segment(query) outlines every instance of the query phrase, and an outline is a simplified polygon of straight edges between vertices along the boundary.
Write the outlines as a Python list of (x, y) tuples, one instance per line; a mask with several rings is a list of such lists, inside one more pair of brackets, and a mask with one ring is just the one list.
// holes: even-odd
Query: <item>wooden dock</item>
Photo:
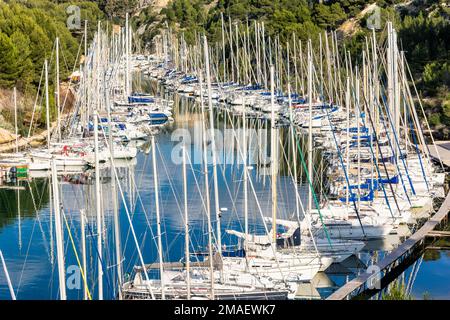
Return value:
[(429, 151), (431, 157), (438, 161), (439, 161), (439, 157), (446, 168), (447, 167), (450, 168), (450, 141), (436, 141), (436, 147), (433, 145), (428, 145), (427, 147)]
[[(370, 267), (371, 272), (365, 272), (356, 278), (344, 285), (328, 297), (327, 300), (345, 300), (354, 298), (358, 296), (364, 296), (369, 297), (381, 289), (387, 284), (397, 277), (405, 270), (405, 266), (414, 261), (417, 256), (417, 249), (424, 245), (425, 241), (429, 234), (433, 235), (434, 229), (443, 222), (447, 218), (450, 207), (450, 192), (449, 192), (437, 213), (430, 218), (423, 226), (389, 254), (385, 257), (377, 264)], [(375, 288), (374, 283), (375, 279), (380, 285)]]

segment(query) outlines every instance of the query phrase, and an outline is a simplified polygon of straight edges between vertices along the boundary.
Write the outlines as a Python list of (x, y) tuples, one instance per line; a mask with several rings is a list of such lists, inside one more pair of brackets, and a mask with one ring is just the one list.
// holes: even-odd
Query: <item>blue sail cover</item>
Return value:
[(296, 98), (292, 100), (292, 104), (302, 104), (306, 103), (306, 100), (304, 98), (298, 97), (300, 98)]
[(238, 250), (226, 251), (222, 251), (222, 256), (225, 257), (235, 257), (244, 258), (246, 255), (246, 253), (244, 249), (236, 249)]
[(197, 78), (194, 76), (186, 76), (181, 80), (181, 84), (184, 84), (197, 82)]
[[(373, 201), (374, 197), (374, 194), (373, 189), (370, 189), (369, 193), (363, 196), (359, 196), (359, 201)], [(349, 201), (351, 202), (358, 201), (358, 195), (354, 193), (350, 193), (349, 196)], [(342, 197), (338, 199), (342, 202), (346, 202), (347, 201), (346, 197)]]
[(128, 102), (131, 103), (153, 103), (155, 102), (154, 98), (150, 97), (142, 96), (129, 96), (128, 98)]
[(168, 120), (167, 117), (166, 119), (150, 119), (149, 122), (150, 125), (161, 125), (165, 124)]
[(117, 126), (120, 130), (126, 130), (126, 125), (122, 123), (118, 123)]
[(260, 90), (261, 88), (262, 87), (258, 84), (254, 84), (256, 85), (251, 85), (247, 86), (237, 89), (237, 91), (251, 91)]
[[(369, 178), (365, 180), (365, 182), (359, 185), (359, 190), (369, 190), (369, 193), (367, 195), (360, 197), (359, 201), (372, 201), (374, 197), (374, 190), (381, 190), (383, 184), (389, 184), (387, 183), (398, 184), (399, 182), (399, 176), (397, 175), (388, 179), (379, 178), (377, 179), (371, 179)], [(349, 201), (358, 201), (358, 194), (350, 193), (349, 197)], [(349, 189), (351, 190), (358, 189), (358, 185), (350, 185)], [(341, 197), (339, 200), (342, 202), (346, 202), (346, 197)], [(344, 186), (343, 190), (347, 190), (347, 186)]]
[(161, 119), (168, 119), (168, 117), (165, 113), (161, 112), (153, 112), (148, 114), (150, 119), (152, 120)]
[[(368, 128), (366, 127), (360, 127), (359, 130), (360, 133), (368, 133)], [(357, 133), (358, 132), (358, 128), (356, 127), (351, 127), (350, 129), (349, 127), (349, 132), (353, 133)]]

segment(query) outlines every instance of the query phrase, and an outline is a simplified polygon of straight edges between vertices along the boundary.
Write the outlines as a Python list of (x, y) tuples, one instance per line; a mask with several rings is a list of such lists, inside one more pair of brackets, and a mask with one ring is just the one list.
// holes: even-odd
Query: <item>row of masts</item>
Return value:
[[(319, 34), (315, 49), (310, 41), (306, 42), (297, 38), (295, 34), (283, 46), (277, 36), (274, 41), (270, 37), (265, 37), (264, 24), (254, 21), (255, 32), (251, 33), (248, 23), (242, 28), (238, 29), (238, 23), (233, 23), (235, 27), (227, 30), (222, 15), (222, 42), (211, 45), (208, 49), (215, 81), (225, 83), (230, 82), (251, 85), (261, 85), (268, 90), (270, 89), (270, 67), (274, 65), (276, 94), (290, 92), (311, 99), (318, 99), (344, 106), (349, 109), (359, 109), (360, 113), (370, 112), (373, 117), (375, 134), (380, 132), (380, 115), (377, 111), (379, 105), (388, 105), (383, 112), (385, 117), (391, 119), (388, 123), (392, 136), (399, 140), (401, 129), (405, 138), (410, 135), (406, 119), (408, 107), (415, 103), (409, 84), (411, 77), (404, 52), (399, 50), (397, 42), (397, 34), (390, 21), (386, 23), (387, 38), (379, 46), (375, 29), (370, 38), (366, 37), (361, 57), (352, 57), (347, 49), (339, 43), (336, 32), (326, 32)], [(200, 34), (195, 44), (189, 46), (182, 35), (178, 38), (169, 29), (162, 37), (162, 43), (156, 42), (156, 53), (173, 60), (175, 68), (189, 74), (196, 74), (196, 70), (204, 64), (202, 56), (198, 53)], [(351, 98), (353, 106), (346, 106), (345, 84), (348, 77), (351, 84)], [(305, 83), (309, 82), (309, 55), (314, 68), (312, 77), (313, 85), (310, 93)], [(418, 130), (420, 142), (425, 143), (422, 130)], [(355, 59), (360, 61), (361, 67), (353, 66)], [(382, 100), (382, 92), (386, 93), (386, 101)], [(248, 68), (241, 66), (246, 60)], [(416, 118), (415, 108), (412, 115)], [(169, 48), (168, 43), (174, 43)], [(399, 152), (395, 152), (397, 159)], [(429, 128), (428, 121), (425, 125)]]
[[(65, 132), (69, 139), (76, 134), (74, 128), (76, 119), (80, 119), (84, 127), (88, 127), (88, 122), (93, 121), (94, 140), (93, 141), (95, 161), (95, 211), (97, 271), (97, 299), (104, 300), (104, 255), (104, 235), (106, 231), (104, 224), (104, 213), (102, 201), (100, 179), (101, 175), (99, 157), (99, 148), (100, 140), (104, 140), (109, 148), (111, 165), (110, 167), (113, 210), (116, 282), (119, 287), (123, 284), (122, 253), (120, 242), (120, 231), (117, 192), (123, 197), (123, 192), (118, 179), (113, 159), (114, 151), (112, 137), (109, 133), (109, 141), (99, 129), (99, 113), (107, 112), (109, 132), (111, 132), (110, 98), (119, 80), (118, 69), (125, 59), (124, 82), (124, 96), (131, 93), (132, 74), (130, 65), (131, 47), (131, 31), (127, 14), (126, 26), (117, 33), (109, 34), (102, 29), (101, 22), (98, 23), (97, 30), (89, 47), (88, 48), (87, 20), (85, 24), (84, 45), (84, 58), (81, 70), (80, 84), (77, 93), (77, 97), (71, 122), (72, 126)], [(65, 214), (59, 211), (61, 202), (55, 164), (53, 160), (52, 168), (53, 204), (55, 218), (55, 228), (58, 260), (59, 296), (61, 300), (67, 299), (65, 274), (64, 243), (62, 232), (64, 225), (61, 218)], [(92, 299), (92, 294), (88, 286), (88, 276), (86, 250), (86, 224), (90, 223), (86, 218), (84, 209), (80, 212), (81, 230), (81, 272), (83, 276), (83, 299)], [(48, 88), (47, 63), (45, 63), (45, 87)], [(58, 111), (58, 142), (61, 138), (60, 120)], [(48, 92), (46, 88), (47, 119), (49, 119)], [(50, 152), (50, 129), (48, 131), (48, 147)], [(121, 291), (118, 289), (118, 298), (121, 299)], [(59, 98), (56, 105), (59, 106)], [(49, 121), (46, 122), (49, 129)]]
[[(378, 46), (375, 30), (370, 38), (366, 38), (362, 54), (362, 66), (355, 65), (349, 51), (345, 50), (340, 54), (335, 33), (319, 35), (318, 50), (313, 50), (312, 41), (307, 42), (307, 55), (296, 54), (296, 39), (287, 42), (285, 48), (280, 46), (278, 38), (274, 42), (269, 39), (258, 39), (258, 32), (254, 33), (254, 48), (265, 47), (268, 41), (269, 54), (264, 50), (263, 56), (270, 56), (266, 64), (266, 58), (258, 74), (265, 74), (267, 69), (275, 73), (275, 82), (278, 90), (274, 90), (272, 82), (270, 87), (273, 106), (273, 91), (279, 97), (283, 91), (288, 92), (289, 110), (292, 106), (291, 87), (301, 87), (294, 92), (306, 98), (311, 113), (313, 100), (327, 101), (344, 107), (347, 115), (347, 137), (350, 135), (351, 119), (355, 119), (357, 127), (357, 166), (358, 194), (360, 194), (361, 166), (360, 148), (361, 144), (361, 123), (368, 128), (370, 136), (374, 135), (376, 140), (380, 139), (383, 126), (388, 129), (384, 134), (388, 134), (397, 167), (400, 162), (401, 149), (412, 145), (411, 136), (418, 135), (419, 143), (423, 148), (426, 161), (430, 160), (426, 147), (426, 142), (415, 107), (415, 103), (409, 84), (411, 77), (404, 53), (398, 50), (397, 36), (391, 22), (387, 22), (387, 39)], [(213, 58), (209, 64), (215, 72), (215, 82), (220, 83), (234, 82), (239, 79), (240, 84), (261, 84), (247, 76), (246, 68), (240, 66), (239, 61), (258, 61), (259, 51), (247, 56), (245, 48), (249, 48), (245, 37), (250, 38), (248, 31), (243, 31), (243, 39), (240, 43), (239, 36), (234, 37), (232, 32), (226, 33), (222, 16), (222, 47), (212, 45), (204, 52)], [(174, 62), (175, 68), (187, 74), (194, 74), (203, 59), (198, 53), (199, 41), (189, 47), (183, 37), (173, 39), (170, 30), (162, 38), (162, 45), (156, 44), (156, 53)], [(379, 178), (379, 170), (375, 171), (374, 167), (384, 166), (386, 172), (385, 163), (378, 163), (381, 152), (380, 145), (376, 142), (375, 155), (371, 160), (372, 166), (372, 177)], [(308, 173), (311, 178), (313, 172), (311, 156), (312, 152), (312, 116), (309, 120), (308, 159)], [(350, 171), (350, 140), (347, 138), (347, 147), (345, 153), (345, 174)], [(294, 86), (289, 72), (295, 69)], [(349, 206), (350, 185), (348, 185), (346, 198)], [(290, 42), (294, 42), (294, 56), (291, 55)], [(312, 208), (311, 190), (308, 202), (308, 209)], [(414, 126), (411, 133), (408, 124), (411, 118)], [(248, 63), (259, 69), (262, 64)], [(174, 43), (174, 47), (168, 48), (166, 43)], [(263, 81), (264, 87), (268, 91), (267, 81)], [(360, 201), (358, 197), (357, 213), (360, 207)], [(305, 79), (308, 84), (305, 95)], [(325, 49), (321, 40), (325, 38)], [(254, 26), (258, 31), (258, 21)], [(303, 44), (299, 39), (299, 48)], [(242, 56), (238, 53), (241, 47)], [(279, 57), (287, 57), (286, 61)], [(425, 117), (425, 125), (429, 127)], [(225, 43), (227, 36), (229, 41)]]

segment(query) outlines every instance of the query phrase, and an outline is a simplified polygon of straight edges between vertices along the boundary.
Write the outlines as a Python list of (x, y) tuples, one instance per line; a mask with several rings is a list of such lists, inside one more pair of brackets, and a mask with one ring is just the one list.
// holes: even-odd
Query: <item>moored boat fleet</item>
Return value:
[[(261, 46), (250, 47), (246, 41), (232, 40), (215, 51), (210, 47), (211, 56), (229, 55), (229, 60), (210, 61), (208, 49), (199, 57), (198, 51), (189, 51), (183, 37), (179, 43), (180, 52), (167, 47), (168, 40), (161, 42), (156, 54), (148, 58), (152, 65), (142, 68), (143, 72), (169, 90), (201, 104), (203, 113), (211, 113), (213, 109), (242, 118), (244, 125), (249, 118), (268, 123), (270, 128), (288, 127), (294, 147), (292, 156), (300, 161), (306, 176), (305, 182), (309, 187), (308, 201), (297, 200), (302, 210), (291, 220), (276, 219), (276, 177), (272, 176), (272, 218), (262, 217), (266, 234), (250, 234), (247, 225), (244, 231), (225, 230), (239, 240), (238, 249), (225, 252), (215, 245), (213, 250), (218, 256), (205, 255), (202, 267), (177, 266), (161, 264), (161, 278), (169, 274), (167, 281), (149, 282), (144, 280), (142, 267), (134, 279), (126, 284), (125, 291), (128, 298), (143, 298), (146, 284), (152, 286), (160, 295), (166, 285), (170, 298), (214, 298), (214, 286), (220, 292), (216, 299), (221, 297), (224, 283), (234, 287), (236, 299), (245, 298), (248, 292), (241, 292), (251, 284), (255, 292), (260, 292), (262, 283), (267, 292), (284, 292), (292, 299), (295, 295), (298, 283), (311, 280), (318, 272), (326, 270), (331, 264), (341, 262), (364, 249), (366, 241), (386, 238), (390, 235), (408, 236), (425, 212), (430, 213), (434, 199), (444, 196), (445, 173), (441, 164), (433, 162), (428, 152), (422, 123), (427, 118), (419, 117), (408, 81), (410, 76), (404, 55), (397, 46), (396, 32), (388, 22), (386, 43), (377, 44), (375, 34), (364, 51), (362, 65), (352, 66), (350, 57), (344, 52), (346, 68), (339, 69), (339, 54), (335, 51), (324, 54), (327, 60), (316, 64), (313, 51), (311, 41), (307, 42), (307, 52), (293, 52), (289, 50), (290, 40), (282, 50), (276, 40), (271, 49), (274, 57), (267, 57)], [(320, 149), (327, 166), (323, 174), (327, 177), (327, 185), (318, 187), (317, 180), (323, 181), (314, 165), (311, 156), (315, 149)], [(202, 295), (196, 290), (198, 276), (211, 287)], [(254, 41), (265, 43), (264, 33), (260, 34), (259, 24), (255, 22)], [(190, 50), (208, 47), (205, 39), (195, 44)], [(299, 145), (299, 136), (307, 137), (308, 147), (303, 149)], [(298, 183), (298, 168), (290, 168), (294, 183)], [(333, 34), (323, 36), (334, 44)], [(238, 153), (248, 153), (238, 145)], [(228, 68), (236, 68), (232, 76)], [(288, 74), (295, 68), (295, 76)], [(236, 65), (240, 57), (242, 66)], [(237, 79), (246, 81), (244, 86)], [(219, 65), (224, 64), (222, 74)], [(174, 293), (173, 286), (179, 289)]]
[[(118, 36), (98, 29), (91, 47), (86, 50), (73, 111), (59, 118), (51, 136), (50, 117), (47, 111), (48, 142), (45, 147), (8, 155), (9, 163), (26, 166), (30, 171), (49, 171), (56, 177), (57, 173), (93, 167), (98, 178), (100, 165), (108, 167), (115, 179), (115, 160), (136, 158), (138, 151), (135, 141), (151, 140), (154, 201), (156, 208), (156, 262), (146, 264), (124, 200), (125, 211), (138, 257), (132, 278), (125, 281), (120, 249), (115, 252), (118, 299), (294, 299), (300, 283), (309, 282), (319, 273), (360, 253), (369, 241), (395, 235), (405, 237), (420, 222), (416, 212), (430, 212), (434, 199), (444, 195), (445, 171), (430, 158), (423, 129), (426, 118), (419, 117), (410, 83), (410, 73), (403, 52), (399, 51), (396, 32), (388, 22), (386, 40), (378, 44), (375, 33), (361, 53), (362, 61), (355, 63), (346, 51), (342, 52), (334, 33), (320, 35), (320, 42), (314, 48), (311, 40), (303, 42), (294, 35), (284, 44), (265, 35), (263, 24), (254, 21), (254, 31), (241, 30), (241, 36), (226, 31), (222, 23), (223, 43), (212, 47), (203, 35), (191, 46), (168, 30), (155, 40), (153, 55), (132, 54), (131, 34), (128, 23)], [(190, 100), (200, 108), (202, 120), (202, 153), (205, 160), (211, 152), (212, 162), (204, 161), (202, 175), (207, 188), (193, 191), (188, 187), (186, 175), (191, 164), (187, 145), (183, 145), (183, 219), (185, 241), (184, 256), (181, 261), (164, 261), (161, 225), (158, 168), (155, 143), (159, 130), (173, 120), (174, 95)], [(238, 123), (243, 135), (234, 132), (235, 147), (244, 186), (241, 230), (222, 226), (218, 178), (219, 167), (214, 132), (217, 113), (234, 115), (232, 125)], [(265, 164), (270, 180), (270, 213), (262, 209), (253, 185), (249, 161), (250, 145), (248, 130), (269, 128), (271, 161)], [(188, 203), (189, 193), (201, 192), (207, 232), (207, 243), (191, 246)], [(294, 211), (288, 216), (280, 216), (277, 181), (281, 172), (278, 163), (283, 156), (289, 158), (287, 171), (294, 190)], [(133, 78), (141, 73), (171, 93), (163, 98), (153, 93), (133, 92)], [(103, 299), (102, 239), (97, 235), (98, 275), (98, 296)], [(102, 235), (101, 206), (97, 198), (97, 233)], [(250, 225), (249, 214), (258, 218), (259, 233)], [(248, 199), (251, 195), (259, 205), (249, 213)], [(60, 296), (65, 297), (64, 280), (60, 274)], [(65, 264), (60, 243), (58, 266)], [(115, 245), (120, 247), (120, 232), (115, 229)], [(224, 243), (224, 233), (233, 243)], [(47, 80), (43, 93), (48, 96)], [(287, 140), (289, 147), (281, 149), (284, 144)], [(206, 129), (214, 133), (207, 137)]]

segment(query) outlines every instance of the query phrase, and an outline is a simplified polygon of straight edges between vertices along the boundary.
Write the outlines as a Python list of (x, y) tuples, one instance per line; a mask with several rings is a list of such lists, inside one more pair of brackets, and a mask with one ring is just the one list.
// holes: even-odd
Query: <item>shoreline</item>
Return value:
[[(37, 147), (42, 145), (46, 142), (47, 138), (47, 129), (38, 134), (35, 134), (28, 138), (24, 137), (20, 137), (18, 141), (18, 147), (19, 151), (27, 148), (28, 147)], [(0, 155), (8, 153), (15, 150), (16, 146), (15, 140), (10, 142), (6, 143), (0, 145)], [(50, 132), (52, 133), (57, 126), (57, 122), (55, 120), (51, 125)]]

